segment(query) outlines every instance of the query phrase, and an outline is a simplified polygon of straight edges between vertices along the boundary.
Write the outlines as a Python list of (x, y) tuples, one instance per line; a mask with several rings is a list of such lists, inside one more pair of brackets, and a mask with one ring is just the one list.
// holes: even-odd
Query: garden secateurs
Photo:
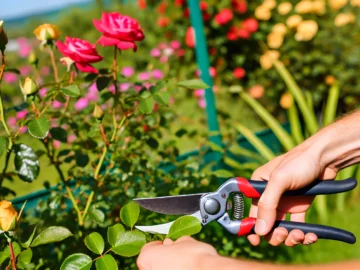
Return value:
[[(267, 181), (260, 181), (250, 180), (240, 177), (236, 177), (228, 180), (224, 183), (214, 192), (185, 195), (148, 198), (138, 198), (134, 199), (139, 205), (149, 210), (163, 214), (180, 215), (190, 215), (196, 217), (201, 223), (204, 226), (215, 220), (233, 235), (244, 236), (254, 233), (256, 218), (249, 217), (243, 218), (244, 210), (244, 195), (249, 198), (259, 198), (267, 186)], [(352, 244), (356, 242), (355, 236), (350, 232), (336, 228), (322, 225), (280, 220), (276, 220), (272, 230), (278, 227), (283, 227), (290, 231), (296, 229), (302, 230), (305, 234), (310, 232), (316, 234), (319, 239), (327, 239), (340, 241)], [(340, 193), (354, 189), (357, 185), (357, 181), (353, 178), (339, 181), (331, 180), (318, 180), (303, 188), (285, 192), (282, 196), (310, 196)], [(142, 231), (163, 234), (167, 234), (173, 222), (150, 226), (136, 226), (136, 228)]]

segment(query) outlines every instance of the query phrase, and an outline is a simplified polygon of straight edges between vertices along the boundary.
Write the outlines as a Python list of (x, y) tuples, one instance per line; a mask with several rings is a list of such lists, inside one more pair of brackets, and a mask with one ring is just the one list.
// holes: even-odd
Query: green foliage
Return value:
[(48, 118), (43, 116), (29, 121), (28, 125), (29, 133), (36, 138), (42, 139), (46, 137), (49, 131), (50, 127), (50, 123)]
[(104, 240), (100, 234), (96, 232), (94, 232), (89, 235), (85, 237), (85, 244), (88, 249), (95, 253), (100, 255), (103, 253), (104, 249), (104, 244), (105, 246)]
[(167, 237), (173, 239), (171, 240), (175, 240), (183, 236), (190, 236), (196, 234), (200, 232), (202, 227), (201, 223), (196, 217), (190, 216), (185, 216), (178, 218), (171, 226), (167, 235)]
[(62, 264), (60, 268), (60, 270), (66, 270), (70, 269), (75, 270), (90, 270), (92, 265), (92, 261), (90, 257), (85, 254), (77, 253), (78, 254), (73, 254), (66, 258)]
[(72, 234), (67, 228), (58, 226), (51, 226), (46, 229), (36, 236), (30, 245), (30, 247), (35, 247), (41, 245), (57, 242), (61, 241), (71, 236), (72, 236)]
[(193, 80), (189, 80), (181, 81), (178, 82), (177, 85), (178, 86), (184, 87), (190, 89), (204, 89), (209, 88), (209, 86), (200, 80), (194, 79)]
[(97, 270), (117, 270), (118, 268), (118, 266), (115, 260), (111, 255), (107, 254), (97, 260), (96, 261), (95, 265)]
[(137, 255), (140, 251), (142, 247), (146, 242), (145, 234), (139, 231), (135, 230), (135, 231), (124, 231), (116, 241), (114, 246), (110, 249), (117, 254), (125, 257), (129, 257)]
[(61, 90), (66, 96), (73, 97), (79, 97), (80, 95), (80, 91), (79, 86), (75, 84), (70, 84), (72, 85), (69, 85), (61, 89)]
[(140, 211), (140, 208), (138, 204), (134, 202), (130, 202), (121, 209), (120, 213), (120, 217), (123, 223), (130, 227), (131, 228), (133, 227), (138, 219)]
[(0, 137), (0, 158), (4, 152), (6, 152), (7, 147), (8, 143), (8, 140), (4, 137)]
[(39, 175), (40, 167), (37, 155), (36, 154), (32, 148), (24, 144), (15, 144), (12, 149), (15, 153), (15, 156), (14, 163), (16, 171), (20, 179), (26, 182), (33, 182), (37, 177)]

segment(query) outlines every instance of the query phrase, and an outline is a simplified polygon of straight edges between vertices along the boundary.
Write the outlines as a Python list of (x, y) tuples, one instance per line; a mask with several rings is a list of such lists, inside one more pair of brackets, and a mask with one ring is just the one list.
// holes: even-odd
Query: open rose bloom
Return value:
[(128, 16), (124, 16), (117, 12), (107, 13), (103, 12), (100, 20), (93, 20), (94, 26), (103, 34), (97, 42), (103, 46), (115, 46), (121, 50), (133, 49), (135, 52), (137, 49), (136, 41), (142, 41), (145, 37), (143, 32), (139, 25), (138, 21)]
[(92, 44), (88, 41), (77, 38), (66, 37), (65, 42), (57, 41), (56, 45), (59, 50), (65, 57), (70, 58), (74, 62), (76, 66), (80, 71), (85, 72), (98, 73), (98, 70), (93, 67), (90, 63), (95, 63), (100, 61), (104, 58), (99, 55), (94, 44)]

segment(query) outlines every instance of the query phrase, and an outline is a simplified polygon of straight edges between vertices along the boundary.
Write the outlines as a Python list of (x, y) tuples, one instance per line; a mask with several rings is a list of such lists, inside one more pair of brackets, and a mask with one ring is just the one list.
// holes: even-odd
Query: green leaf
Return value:
[(0, 137), (0, 159), (2, 155), (5, 151), (6, 151), (8, 143), (8, 139), (4, 137)]
[(234, 176), (232, 172), (228, 171), (229, 170), (219, 169), (221, 170), (217, 170), (213, 172), (214, 175), (219, 178), (229, 178)]
[(50, 133), (53, 139), (58, 140), (58, 141), (66, 143), (67, 141), (67, 131), (64, 129), (60, 127), (55, 127), (50, 129)]
[(72, 97), (76, 97), (80, 96), (80, 90), (78, 85), (74, 84), (70, 85), (69, 85), (61, 89), (62, 92), (67, 96)]
[[(25, 242), (21, 243), (22, 247), (27, 248), (29, 247), (35, 235), (37, 227), (36, 229), (36, 226), (34, 226), (32, 230), (32, 232), (29, 237)], [(26, 234), (27, 231), (25, 230), (24, 229), (23, 234)], [(22, 235), (21, 235), (22, 237), (24, 236)], [(30, 229), (32, 228), (31, 226)]]
[[(8, 258), (10, 258), (10, 249), (8, 245), (1, 253), (0, 251), (0, 265)], [(20, 255), (21, 249), (18, 243), (15, 242), (11, 243), (13, 244), (13, 248), (15, 256), (16, 257), (19, 253)]]
[(138, 219), (140, 211), (140, 208), (138, 204), (132, 201), (123, 207), (122, 206), (120, 213), (120, 217), (123, 223), (132, 228), (135, 224)]
[[(338, 83), (336, 81), (331, 87), (329, 91), (328, 98), (326, 104), (325, 112), (324, 113), (323, 126), (326, 126), (332, 123), (334, 120), (336, 116), (336, 113), (338, 105), (340, 90)], [(1, 157), (1, 153), (0, 155)]]
[(186, 80), (177, 82), (177, 86), (186, 87), (184, 88), (193, 89), (205, 89), (209, 88), (209, 85), (208, 85), (201, 80), (197, 79), (193, 79), (191, 80)]
[(31, 262), (31, 261), (33, 254), (32, 250), (29, 248), (21, 252), (17, 258), (17, 267), (20, 269), (29, 269), (28, 266)]
[(150, 92), (153, 94), (157, 93), (165, 87), (166, 85), (164, 81), (162, 81), (157, 84), (155, 85), (157, 86), (151, 86), (150, 88)]
[(91, 126), (89, 131), (88, 132), (88, 136), (92, 138), (96, 137), (100, 135), (100, 130), (99, 125), (95, 125)]
[(75, 153), (76, 165), (80, 167), (85, 167), (89, 162), (89, 156), (85, 153), (79, 150), (75, 151)]
[(14, 68), (5, 67), (5, 70), (3, 71), (7, 72), (16, 73), (14, 74), (20, 75), (21, 73), (18, 69)]
[(103, 256), (96, 260), (96, 264), (95, 262), (96, 268), (98, 270), (118, 270), (118, 268), (117, 264), (115, 260), (111, 255), (107, 254)]
[(127, 257), (129, 257), (137, 255), (140, 251), (143, 245), (145, 245), (146, 241), (146, 237), (145, 236), (142, 232), (138, 231), (125, 231), (125, 232), (121, 234), (117, 241), (115, 245), (111, 250), (115, 253), (122, 256)]
[(111, 77), (98, 77), (96, 81), (97, 90), (100, 91), (106, 88), (108, 85), (111, 79), (109, 78)]
[(102, 211), (98, 209), (92, 208), (89, 212), (89, 217), (94, 221), (101, 224), (102, 223), (103, 223), (105, 219), (105, 215)]
[(170, 101), (170, 93), (169, 93), (165, 91), (161, 91), (163, 92), (159, 92), (153, 95), (155, 101), (162, 105), (169, 105)]
[(51, 226), (46, 229), (37, 236), (31, 244), (30, 246), (33, 247), (41, 245), (55, 242), (59, 242), (71, 236), (72, 236), (72, 234), (67, 228), (59, 226)]
[(269, 161), (275, 158), (275, 154), (268, 147), (249, 129), (243, 125), (239, 123), (235, 122), (234, 126), (239, 132), (242, 135), (249, 141), (260, 154), (261, 155)]
[(67, 100), (66, 101), (66, 97), (61, 93), (58, 93), (55, 98), (55, 100), (63, 104), (65, 104)]
[(145, 114), (148, 114), (152, 112), (155, 104), (154, 98), (151, 96), (148, 97), (148, 98), (140, 100), (139, 105), (140, 111)]
[(45, 138), (47, 135), (49, 131), (50, 127), (50, 123), (49, 119), (43, 116), (36, 119), (32, 119), (28, 124), (29, 133), (36, 138), (41, 139)]
[(294, 141), (290, 135), (288, 133), (281, 125), (277, 119), (255, 99), (247, 93), (245, 92), (241, 92), (240, 95), (245, 102), (254, 109), (254, 110), (258, 115), (269, 127), (274, 133), (277, 137), (286, 150), (287, 151), (288, 151), (295, 147), (295, 145)]
[(16, 171), (20, 179), (26, 182), (32, 182), (36, 179), (39, 174), (40, 168), (38, 158), (36, 154), (33, 150), (33, 149), (28, 146), (24, 144), (16, 144), (12, 146), (15, 153), (14, 163)]
[(95, 253), (100, 255), (103, 253), (105, 244), (104, 245), (104, 240), (102, 236), (99, 233), (95, 232), (94, 232), (89, 235), (85, 237), (85, 244), (89, 250)]
[(167, 237), (173, 239), (171, 240), (175, 240), (183, 236), (189, 235), (187, 236), (189, 236), (197, 233), (201, 231), (202, 226), (200, 221), (195, 217), (191, 216), (183, 216), (174, 221), (174, 222), (171, 226), (168, 234)]
[(120, 224), (116, 224), (108, 228), (107, 233), (107, 237), (109, 244), (113, 247), (115, 246), (118, 239), (120, 238), (121, 234), (125, 232), (125, 231), (124, 227)]
[(90, 270), (92, 265), (92, 260), (88, 255), (80, 253), (76, 253), (67, 257), (61, 265), (60, 270)]

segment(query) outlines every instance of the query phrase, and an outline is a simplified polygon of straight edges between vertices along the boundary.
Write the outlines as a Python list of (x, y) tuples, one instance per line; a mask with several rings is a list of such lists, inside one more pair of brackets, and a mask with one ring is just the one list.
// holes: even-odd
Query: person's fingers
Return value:
[(313, 233), (307, 233), (305, 236), (305, 241), (304, 239), (303, 244), (306, 244), (307, 245), (315, 243), (318, 239), (318, 237)]
[(283, 192), (286, 188), (282, 179), (287, 179), (278, 174), (272, 174), (270, 179), (268, 182), (267, 186), (264, 191), (258, 202), (258, 208), (257, 219), (255, 229), (256, 234), (261, 235), (265, 235), (269, 233), (275, 221), (277, 213), (276, 209)]
[(147, 251), (149, 249), (155, 246), (159, 246), (162, 245), (162, 241), (153, 241), (151, 242), (150, 242), (146, 244), (142, 247), (141, 252)]
[(290, 220), (296, 222), (305, 222), (306, 214), (306, 212), (302, 212), (298, 213), (292, 213), (290, 217)]
[(136, 263), (139, 269), (142, 270), (151, 269), (151, 258), (153, 257), (152, 252), (149, 252), (155, 247), (163, 245), (161, 241), (154, 241), (149, 243), (148, 243), (142, 247), (141, 251), (137, 259)]
[(304, 233), (300, 230), (296, 229), (293, 229), (289, 234), (286, 240), (285, 241), (285, 245), (289, 246), (290, 247), (295, 246), (303, 242), (305, 238), (305, 237)]
[(283, 243), (286, 239), (288, 235), (288, 230), (282, 227), (278, 227), (270, 234), (266, 236), (265, 237), (265, 238), (269, 243), (270, 244), (274, 246), (277, 246)]
[(253, 246), (257, 246), (259, 245), (261, 240), (259, 236), (255, 234), (250, 234), (252, 235), (248, 235), (247, 238), (249, 241)]
[(251, 177), (252, 180), (260, 180), (258, 181), (265, 180), (269, 180), (271, 174), (275, 169), (281, 162), (284, 158), (285, 155), (281, 155), (276, 157), (269, 162), (262, 166), (256, 169), (253, 173)]
[(187, 236), (183, 236), (181, 237), (174, 242), (177, 243), (186, 242), (193, 241), (191, 242), (197, 241), (192, 238), (193, 237)]
[(330, 180), (335, 179), (337, 175), (337, 171), (336, 171), (333, 169), (329, 168), (325, 168), (324, 172), (323, 173), (320, 177), (320, 179), (326, 180)]
[(167, 238), (163, 241), (163, 245), (169, 245), (173, 244), (174, 241), (169, 238)]

